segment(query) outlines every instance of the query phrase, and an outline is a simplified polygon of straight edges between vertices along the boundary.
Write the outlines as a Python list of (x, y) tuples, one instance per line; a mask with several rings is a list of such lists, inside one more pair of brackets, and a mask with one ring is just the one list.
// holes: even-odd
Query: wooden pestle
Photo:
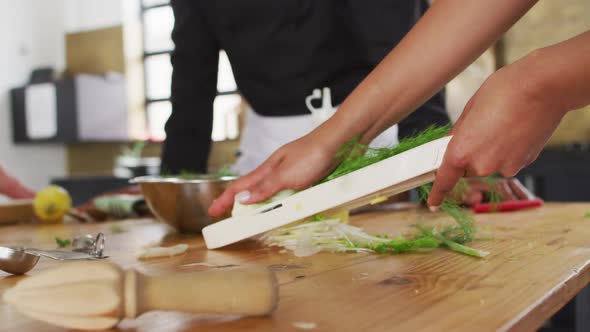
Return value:
[(116, 325), (123, 317), (134, 318), (147, 311), (157, 310), (180, 311), (194, 313), (225, 314), (257, 316), (270, 314), (276, 307), (278, 300), (278, 286), (273, 272), (264, 268), (250, 268), (177, 273), (161, 276), (147, 276), (134, 270), (124, 271), (116, 265), (107, 262), (89, 261), (66, 263), (58, 268), (45, 271), (21, 281), (13, 288), (4, 293), (4, 301), (11, 304), (28, 316), (56, 325), (68, 328), (92, 330), (108, 329)]

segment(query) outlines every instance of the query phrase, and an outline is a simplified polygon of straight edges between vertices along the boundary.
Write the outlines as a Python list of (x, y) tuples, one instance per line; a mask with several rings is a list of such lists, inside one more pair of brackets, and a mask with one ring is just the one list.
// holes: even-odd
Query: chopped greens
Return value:
[(55, 237), (56, 244), (57, 244), (59, 248), (63, 248), (67, 247), (71, 245), (72, 241), (68, 239), (62, 239), (59, 237)]
[[(265, 233), (259, 240), (269, 246), (278, 246), (292, 251), (296, 256), (301, 257), (309, 256), (322, 251), (337, 252), (370, 252), (380, 254), (397, 254), (411, 251), (432, 249), (442, 247), (466, 255), (480, 258), (486, 256), (487, 252), (482, 251), (466, 246), (464, 241), (467, 236), (458, 236), (462, 228), (455, 226), (448, 226), (439, 230), (435, 227), (429, 227), (418, 225), (414, 225), (418, 232), (410, 235), (394, 237), (382, 234), (367, 234), (361, 228), (353, 226), (347, 224), (343, 217), (318, 220), (313, 217), (305, 221), (287, 226)], [(473, 234), (473, 230), (469, 228), (470, 234)]]
[(401, 237), (385, 242), (375, 243), (369, 245), (369, 248), (377, 253), (381, 254), (388, 253), (402, 253), (414, 250), (421, 249), (432, 248), (436, 248), (440, 246), (440, 241), (432, 237), (419, 237), (412, 239), (406, 239)]
[[(473, 240), (476, 230), (473, 217), (454, 200), (447, 198), (439, 208), (453, 218), (456, 224), (443, 227), (432, 227), (421, 225), (413, 225), (416, 232), (402, 236), (392, 237), (382, 234), (367, 234), (360, 228), (347, 224), (348, 213), (331, 216), (317, 214), (307, 219), (266, 233), (259, 239), (267, 245), (277, 246), (293, 251), (296, 256), (309, 256), (321, 251), (342, 252), (369, 252), (381, 254), (392, 253), (397, 254), (411, 251), (432, 249), (442, 247), (466, 255), (480, 258), (486, 256), (487, 252), (471, 248), (465, 245)], [(383, 148), (370, 148), (361, 144), (357, 137), (344, 145), (336, 157), (343, 160), (333, 172), (318, 183), (326, 182), (447, 135), (451, 126), (437, 127), (433, 126), (411, 137), (400, 140), (399, 145)], [(419, 188), (420, 198), (425, 201), (429, 195), (432, 185), (426, 185)], [(461, 194), (469, 189), (467, 182), (462, 179), (455, 190)], [(383, 198), (375, 197), (375, 204), (379, 203)], [(273, 196), (267, 203), (276, 200)], [(290, 191), (287, 195), (294, 194)]]
[[(460, 203), (450, 198), (446, 198), (440, 206), (440, 210), (451, 216), (457, 224), (456, 226), (447, 228), (441, 233), (445, 238), (449, 238), (458, 243), (466, 243), (472, 241), (475, 230), (473, 217), (464, 209), (460, 205)], [(429, 194), (432, 188), (432, 184), (427, 184), (418, 188), (420, 199), (421, 201), (426, 202)]]
[(207, 174), (202, 174), (184, 170), (179, 173), (175, 174), (167, 173), (163, 173), (161, 176), (165, 178), (175, 178), (185, 180), (211, 179), (214, 179), (228, 177), (237, 177), (238, 175), (232, 172), (231, 172), (229, 164), (220, 169), (216, 172)]
[[(472, 215), (460, 207), (458, 203), (447, 198), (441, 206), (441, 210), (450, 215), (457, 224), (443, 227), (430, 227), (422, 225), (412, 225), (418, 232), (404, 236), (392, 237), (382, 234), (367, 234), (361, 228), (353, 226), (347, 224), (347, 214), (343, 213), (328, 217), (323, 214), (317, 214), (303, 221), (268, 232), (259, 239), (268, 246), (277, 246), (293, 251), (296, 256), (301, 257), (312, 255), (321, 251), (342, 252), (371, 252), (381, 254), (391, 253), (396, 254), (419, 250), (424, 250), (442, 247), (466, 255), (480, 258), (485, 257), (488, 253), (464, 245), (473, 240), (476, 230)], [(431, 185), (426, 185), (419, 188), (421, 199), (426, 200), (431, 189)]]
[(135, 158), (140, 158), (147, 143), (146, 141), (136, 141), (130, 146), (132, 147), (127, 147), (123, 148), (121, 155), (126, 157)]
[(391, 157), (447, 135), (450, 130), (451, 126), (444, 126), (440, 127), (432, 126), (415, 135), (400, 140), (399, 144), (390, 147), (376, 148), (371, 148), (364, 145), (359, 142), (358, 138), (355, 138), (342, 147), (336, 157), (343, 160), (333, 172), (320, 181), (320, 183), (326, 182), (347, 174), (370, 165), (385, 159)]
[(239, 175), (231, 171), (231, 166), (229, 165), (225, 165), (222, 167), (214, 173), (212, 175), (216, 177), (236, 177)]
[(482, 182), (483, 180), (488, 186), (488, 199), (492, 206), (493, 211), (497, 210), (498, 203), (502, 202), (503, 198), (502, 192), (497, 188), (497, 176), (494, 175), (482, 178)]

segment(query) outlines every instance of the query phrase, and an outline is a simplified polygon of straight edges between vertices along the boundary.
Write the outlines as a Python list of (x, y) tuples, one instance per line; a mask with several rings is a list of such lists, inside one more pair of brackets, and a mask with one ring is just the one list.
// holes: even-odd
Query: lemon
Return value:
[(61, 222), (66, 213), (72, 208), (72, 201), (68, 192), (62, 187), (51, 185), (40, 191), (36, 195), (33, 204), (34, 212), (41, 222), (52, 223)]

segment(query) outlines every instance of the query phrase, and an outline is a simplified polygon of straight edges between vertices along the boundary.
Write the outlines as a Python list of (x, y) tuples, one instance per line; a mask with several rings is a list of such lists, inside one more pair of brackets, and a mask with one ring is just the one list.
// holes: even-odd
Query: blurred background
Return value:
[[(171, 73), (170, 55), (175, 47), (170, 36), (174, 22), (172, 10), (167, 0), (0, 0), (0, 41), (3, 45), (0, 60), (0, 164), (26, 185), (38, 190), (50, 183), (59, 184), (68, 190), (77, 205), (103, 192), (127, 186), (129, 177), (159, 173), (161, 146), (165, 137), (164, 126), (171, 112), (170, 95)], [(590, 0), (570, 0), (566, 1), (541, 1), (491, 48), (447, 86), (447, 106), (452, 119), (456, 120), (468, 100), (487, 77), (497, 69), (513, 62), (535, 49), (566, 39), (590, 28)], [(590, 194), (590, 106), (568, 114), (537, 161), (518, 175), (522, 182), (538, 196), (549, 201), (589, 201)], [(209, 157), (209, 170), (213, 172), (235, 161), (246, 104), (233, 77), (231, 65), (226, 55), (221, 50), (218, 67), (218, 95), (214, 101), (213, 147)], [(553, 320), (571, 322), (578, 318), (588, 320), (587, 309), (590, 302), (590, 290), (586, 290)], [(583, 314), (574, 318), (576, 309)]]
[[(27, 185), (38, 189), (51, 182), (58, 182), (75, 191), (87, 192), (89, 185), (95, 191), (115, 187), (133, 175), (158, 172), (161, 141), (165, 138), (164, 125), (171, 111), (169, 99), (171, 71), (170, 54), (174, 47), (170, 37), (174, 19), (169, 3), (164, 0), (0, 0), (0, 40), (4, 43), (0, 74), (0, 158), (2, 165)], [(492, 48), (447, 86), (447, 103), (452, 119), (457, 118), (466, 102), (488, 75), (498, 68), (514, 61), (536, 48), (557, 42), (590, 28), (590, 2), (583, 0), (564, 2), (541, 1)], [(586, 108), (569, 114), (553, 137), (547, 150), (534, 165), (520, 174), (527, 186), (546, 199), (561, 200), (589, 200), (587, 162), (590, 137), (590, 109)], [(218, 92), (214, 108), (213, 147), (209, 160), (209, 169), (213, 171), (232, 162), (235, 158), (240, 137), (241, 120), (246, 105), (233, 78), (231, 66), (222, 50), (219, 63)]]

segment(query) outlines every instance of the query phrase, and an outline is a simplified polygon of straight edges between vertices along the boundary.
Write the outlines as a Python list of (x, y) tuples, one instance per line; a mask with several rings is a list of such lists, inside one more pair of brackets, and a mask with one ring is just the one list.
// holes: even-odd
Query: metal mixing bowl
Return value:
[(216, 221), (230, 217), (226, 215), (215, 219), (208, 215), (207, 210), (212, 203), (228, 186), (237, 177), (227, 176), (221, 177), (209, 175), (204, 175), (188, 179), (170, 177), (148, 176), (136, 178), (130, 181), (139, 185), (149, 207), (158, 219), (170, 225), (181, 232), (199, 232), (206, 226)]

